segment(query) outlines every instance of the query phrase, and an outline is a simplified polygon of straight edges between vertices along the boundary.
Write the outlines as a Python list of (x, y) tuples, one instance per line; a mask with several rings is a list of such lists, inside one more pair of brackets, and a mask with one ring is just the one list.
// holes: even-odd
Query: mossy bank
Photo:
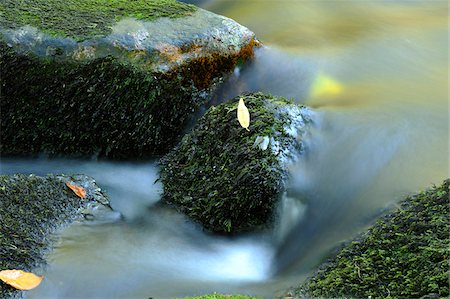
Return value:
[[(95, 183), (93, 179), (83, 175), (67, 176), (50, 175), (45, 177), (30, 175), (0, 175), (0, 270), (11, 269), (16, 269), (35, 272), (41, 275), (45, 264), (45, 254), (50, 250), (55, 239), (52, 235), (56, 230), (74, 221), (89, 219), (108, 220), (118, 219), (119, 215), (111, 210), (108, 200)], [(8, 298), (21, 297), (21, 292), (0, 281), (0, 298)], [(86, 198), (82, 199), (78, 197), (65, 185), (66, 181), (82, 187), (86, 190)]]
[[(244, 295), (230, 295), (213, 293), (213, 294), (204, 295), (200, 296), (190, 297), (185, 297), (182, 299), (261, 299), (261, 297), (257, 297)], [(177, 298), (180, 299), (182, 298)]]
[(356, 240), (346, 245), (312, 277), (299, 287), (291, 292), (301, 298), (333, 297), (362, 298), (449, 298), (449, 271), (450, 267), (449, 258), (450, 253), (449, 246), (450, 242), (449, 231), (450, 180), (446, 180), (443, 184), (405, 199), (396, 211), (383, 217), (366, 233)]
[[(284, 188), (284, 181), (287, 177), (287, 166), (303, 149), (302, 136), (311, 120), (311, 110), (283, 98), (257, 93), (240, 96), (227, 103), (210, 108), (193, 129), (182, 140), (178, 146), (161, 160), (161, 180), (163, 184), (163, 201), (173, 206), (204, 226), (207, 230), (224, 233), (232, 233), (265, 227), (273, 220), (276, 204)], [(240, 126), (237, 117), (238, 100), (242, 98), (249, 110), (251, 119), (249, 131)]]
[(145, 157), (165, 153), (176, 143), (182, 130), (194, 111), (207, 101), (208, 94), (222, 78), (253, 55), (253, 49), (257, 42), (252, 32), (229, 19), (186, 4), (170, 0), (158, 1), (87, 0), (15, 1), (6, 0), (0, 3), (0, 62), (2, 74), (1, 91), (1, 136), (0, 151), (3, 156), (44, 153), (51, 155), (96, 156), (118, 158)]

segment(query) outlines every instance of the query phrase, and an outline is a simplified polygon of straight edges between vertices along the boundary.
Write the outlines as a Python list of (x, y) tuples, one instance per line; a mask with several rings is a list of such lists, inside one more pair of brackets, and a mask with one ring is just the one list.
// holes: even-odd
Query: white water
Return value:
[[(154, 161), (138, 163), (32, 159), (2, 159), (0, 173), (83, 173), (93, 176), (110, 197), (113, 208), (123, 213), (125, 218), (122, 222), (100, 225), (73, 227), (63, 233), (60, 245), (49, 257), (50, 263), (43, 285), (30, 292), (28, 298), (165, 298), (214, 292), (249, 293), (270, 298), (297, 283), (324, 258), (331, 248), (362, 230), (383, 210), (392, 206), (405, 195), (439, 183), (449, 176), (448, 79), (448, 3), (444, 1), (387, 2), (323, 1), (201, 1), (203, 7), (232, 18), (249, 27), (269, 47), (259, 50), (254, 61), (235, 74), (216, 96), (216, 101), (221, 101), (245, 91), (262, 91), (293, 98), (314, 108), (316, 112), (315, 124), (306, 139), (307, 149), (293, 168), (282, 221), (273, 233), (256, 234), (230, 239), (209, 235), (177, 213), (156, 206), (162, 186), (153, 184), (157, 177), (157, 167)], [(342, 84), (343, 90), (338, 94), (311, 98), (308, 89), (318, 74), (326, 74)]]
[(29, 293), (27, 298), (167, 298), (195, 293), (212, 292), (219, 289), (236, 288), (243, 283), (263, 281), (268, 278), (270, 265), (274, 252), (269, 236), (256, 235), (231, 239), (208, 235), (197, 226), (181, 215), (169, 209), (154, 206), (161, 192), (161, 186), (153, 182), (158, 178), (156, 162), (138, 163), (99, 162), (95, 161), (30, 159), (3, 159), (1, 163), (1, 173), (33, 173), (39, 175), (50, 173), (83, 173), (96, 178), (97, 183), (109, 195), (113, 209), (122, 213), (125, 220), (109, 224), (75, 225), (64, 231), (60, 243), (50, 257), (50, 262), (42, 285)]

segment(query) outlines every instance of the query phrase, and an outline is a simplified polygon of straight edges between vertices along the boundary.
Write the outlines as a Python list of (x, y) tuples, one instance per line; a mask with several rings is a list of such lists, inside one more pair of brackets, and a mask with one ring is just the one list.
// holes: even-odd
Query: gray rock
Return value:
[(115, 23), (111, 29), (111, 33), (105, 36), (96, 36), (80, 41), (73, 37), (56, 37), (48, 34), (34, 27), (28, 25), (17, 28), (0, 28), (0, 32), (4, 41), (9, 47), (13, 48), (16, 53), (48, 58), (59, 62), (63, 61), (82, 62), (88, 63), (96, 59), (103, 58), (109, 56), (125, 62), (133, 62), (146, 71), (162, 73), (173, 71), (179, 67), (187, 64), (196, 59), (207, 59), (213, 54), (218, 53), (225, 56), (238, 55), (242, 49), (256, 42), (254, 34), (245, 27), (228, 18), (199, 8), (190, 15), (179, 18), (168, 18), (162, 17), (152, 21), (138, 20), (134, 18), (126, 17)]
[[(229, 19), (198, 8), (182, 7), (188, 12), (177, 18), (157, 17), (150, 20), (136, 18), (133, 11), (116, 20), (115, 14), (97, 19), (95, 10), (83, 13), (83, 18), (73, 21), (86, 23), (86, 18), (92, 18), (92, 31), (70, 25), (70, 16), (63, 16), (61, 24), (51, 22), (52, 18), (43, 12), (40, 6), (49, 5), (44, 1), (27, 1), (33, 11), (40, 15), (41, 23), (24, 24), (20, 16), (22, 2), (7, 0), (0, 8), (4, 15), (0, 20), (0, 63), (2, 67), (1, 135), (0, 152), (5, 155), (48, 153), (49, 155), (104, 156), (115, 158), (144, 157), (166, 153), (174, 144), (195, 110), (207, 101), (208, 94), (222, 78), (243, 62), (253, 56), (253, 48), (258, 44), (253, 33), (246, 28)], [(157, 14), (165, 15), (166, 5), (161, 4)], [(101, 22), (111, 22), (110, 28)]]

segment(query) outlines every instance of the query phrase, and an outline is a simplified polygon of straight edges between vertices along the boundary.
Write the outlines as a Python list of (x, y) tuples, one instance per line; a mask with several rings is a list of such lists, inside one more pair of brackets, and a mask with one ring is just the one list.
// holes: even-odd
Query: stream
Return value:
[[(449, 176), (448, 34), (448, 1), (235, 1), (204, 0), (192, 2), (210, 11), (230, 17), (252, 30), (265, 46), (257, 50), (254, 60), (235, 72), (211, 98), (214, 105), (244, 92), (261, 91), (294, 99), (314, 109), (313, 125), (304, 140), (306, 149), (290, 170), (291, 177), (280, 207), (280, 219), (273, 230), (230, 238), (208, 234), (181, 214), (158, 205), (163, 186), (156, 182), (158, 176), (158, 161), (110, 161), (37, 158), (1, 158), (0, 173), (33, 173), (39, 175), (51, 173), (81, 173), (94, 177), (99, 185), (109, 196), (112, 207), (124, 215), (122, 220), (110, 223), (76, 224), (62, 231), (56, 249), (50, 253), (44, 281), (39, 287), (28, 292), (26, 298), (169, 298), (218, 292), (225, 293), (241, 293), (273, 298), (305, 279), (327, 256), (333, 248), (356, 235), (369, 225), (381, 214), (407, 195), (441, 182)], [(327, 92), (312, 94), (314, 83), (320, 76), (331, 82)]]

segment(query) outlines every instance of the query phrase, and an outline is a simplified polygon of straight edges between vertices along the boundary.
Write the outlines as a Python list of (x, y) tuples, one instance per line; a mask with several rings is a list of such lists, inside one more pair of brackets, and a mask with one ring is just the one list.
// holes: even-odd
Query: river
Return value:
[[(214, 96), (214, 102), (226, 100), (242, 92), (262, 91), (291, 98), (315, 109), (314, 126), (305, 138), (306, 150), (290, 171), (291, 178), (281, 211), (281, 219), (273, 231), (230, 238), (209, 235), (178, 213), (155, 205), (160, 197), (162, 186), (155, 182), (158, 176), (158, 161), (123, 162), (59, 159), (17, 159), (3, 158), (0, 162), (0, 173), (83, 173), (94, 177), (99, 185), (109, 194), (113, 208), (124, 215), (124, 221), (73, 226), (61, 232), (61, 239), (56, 249), (50, 254), (45, 278), (41, 286), (29, 292), (27, 298), (168, 298), (217, 292), (252, 294), (272, 298), (303, 279), (319, 264), (334, 247), (362, 231), (382, 212), (393, 207), (406, 195), (440, 182), (449, 176), (448, 31), (448, 1), (232, 1), (204, 0), (194, 2), (204, 8), (229, 17), (250, 28), (265, 45), (257, 51), (254, 61), (244, 66), (231, 77)], [(320, 79), (324, 88), (314, 92), (314, 87)]]

